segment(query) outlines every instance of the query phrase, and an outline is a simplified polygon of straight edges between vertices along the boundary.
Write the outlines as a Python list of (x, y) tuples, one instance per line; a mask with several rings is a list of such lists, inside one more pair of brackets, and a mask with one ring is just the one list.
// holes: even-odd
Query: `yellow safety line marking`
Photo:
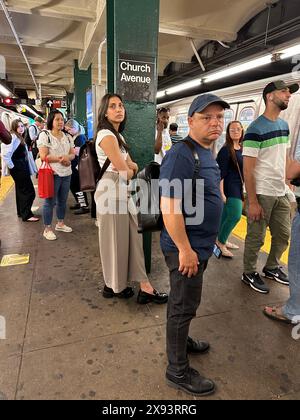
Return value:
[[(246, 239), (247, 231), (247, 220), (245, 216), (242, 216), (242, 218), (240, 222), (235, 229), (233, 233), (234, 235), (240, 239), (244, 240)], [(266, 236), (265, 244), (261, 250), (262, 251), (268, 254), (270, 253), (271, 247), (271, 234), (269, 228), (268, 228)], [(286, 252), (283, 255), (281, 261), (283, 264), (287, 265), (288, 263), (289, 247)]]
[(7, 255), (3, 257), (1, 262), (0, 267), (6, 267), (13, 266), (24, 265), (29, 264), (30, 260), (30, 254), (26, 254), (24, 255)]
[(8, 194), (12, 188), (14, 184), (14, 182), (12, 178), (10, 177), (1, 177), (0, 184), (0, 202), (3, 202), (6, 198)]

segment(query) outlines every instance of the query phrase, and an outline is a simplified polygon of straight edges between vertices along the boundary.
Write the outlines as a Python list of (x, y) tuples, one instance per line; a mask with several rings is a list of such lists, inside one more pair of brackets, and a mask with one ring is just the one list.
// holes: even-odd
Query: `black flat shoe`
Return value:
[(90, 209), (87, 207), (83, 207), (79, 209), (74, 212), (74, 215), (82, 215), (90, 213)]
[(210, 346), (209, 343), (205, 342), (202, 342), (198, 340), (193, 340), (192, 338), (188, 337), (187, 346), (187, 353), (190, 354), (205, 354), (210, 350)]
[(137, 302), (142, 305), (144, 305), (152, 302), (158, 304), (166, 304), (168, 301), (168, 295), (165, 293), (161, 293), (157, 291), (154, 288), (154, 294), (150, 294), (140, 290), (137, 298)]
[(79, 210), (81, 208), (80, 204), (76, 204), (74, 205), (69, 207), (70, 210)]
[(129, 299), (134, 296), (134, 292), (132, 288), (130, 287), (126, 288), (126, 289), (119, 293), (114, 293), (113, 289), (109, 288), (106, 286), (105, 286), (103, 291), (102, 294), (104, 298), (109, 299), (116, 297), (120, 299)]

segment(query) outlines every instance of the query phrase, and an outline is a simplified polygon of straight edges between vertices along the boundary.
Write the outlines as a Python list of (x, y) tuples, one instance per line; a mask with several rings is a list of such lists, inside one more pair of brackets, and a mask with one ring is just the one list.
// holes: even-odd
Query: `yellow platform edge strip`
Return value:
[(14, 182), (12, 178), (10, 177), (1, 177), (0, 184), (0, 202), (6, 201), (5, 200), (6, 198), (12, 188), (14, 184)]
[[(234, 236), (235, 236), (240, 239), (244, 240), (246, 239), (247, 231), (247, 220), (245, 216), (244, 217), (243, 215), (241, 220), (233, 232)], [(265, 252), (265, 253), (269, 254), (271, 249), (271, 234), (269, 229), (268, 227), (267, 231), (265, 243), (261, 251)], [(288, 263), (289, 247), (286, 252), (283, 255), (281, 261), (283, 264), (287, 265)]]

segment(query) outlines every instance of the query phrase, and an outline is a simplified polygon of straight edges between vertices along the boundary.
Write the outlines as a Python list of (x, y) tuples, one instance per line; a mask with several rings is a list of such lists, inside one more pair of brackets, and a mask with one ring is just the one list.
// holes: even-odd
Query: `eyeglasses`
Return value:
[(213, 116), (211, 115), (208, 115), (204, 116), (200, 116), (199, 119), (205, 123), (208, 124), (213, 120), (216, 119), (219, 124), (220, 124), (224, 123), (225, 117), (224, 115)]
[(229, 131), (232, 132), (242, 132), (242, 128), (230, 128)]

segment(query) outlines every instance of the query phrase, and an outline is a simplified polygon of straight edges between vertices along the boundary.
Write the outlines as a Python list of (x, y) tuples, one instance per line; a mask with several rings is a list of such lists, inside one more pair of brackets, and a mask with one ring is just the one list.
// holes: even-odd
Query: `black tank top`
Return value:
[(29, 173), (30, 172), (29, 169), (28, 158), (27, 154), (26, 147), (25, 145), (20, 143), (20, 144), (16, 150), (13, 154), (12, 159), (12, 161), (15, 167), (15, 169), (25, 171)]

